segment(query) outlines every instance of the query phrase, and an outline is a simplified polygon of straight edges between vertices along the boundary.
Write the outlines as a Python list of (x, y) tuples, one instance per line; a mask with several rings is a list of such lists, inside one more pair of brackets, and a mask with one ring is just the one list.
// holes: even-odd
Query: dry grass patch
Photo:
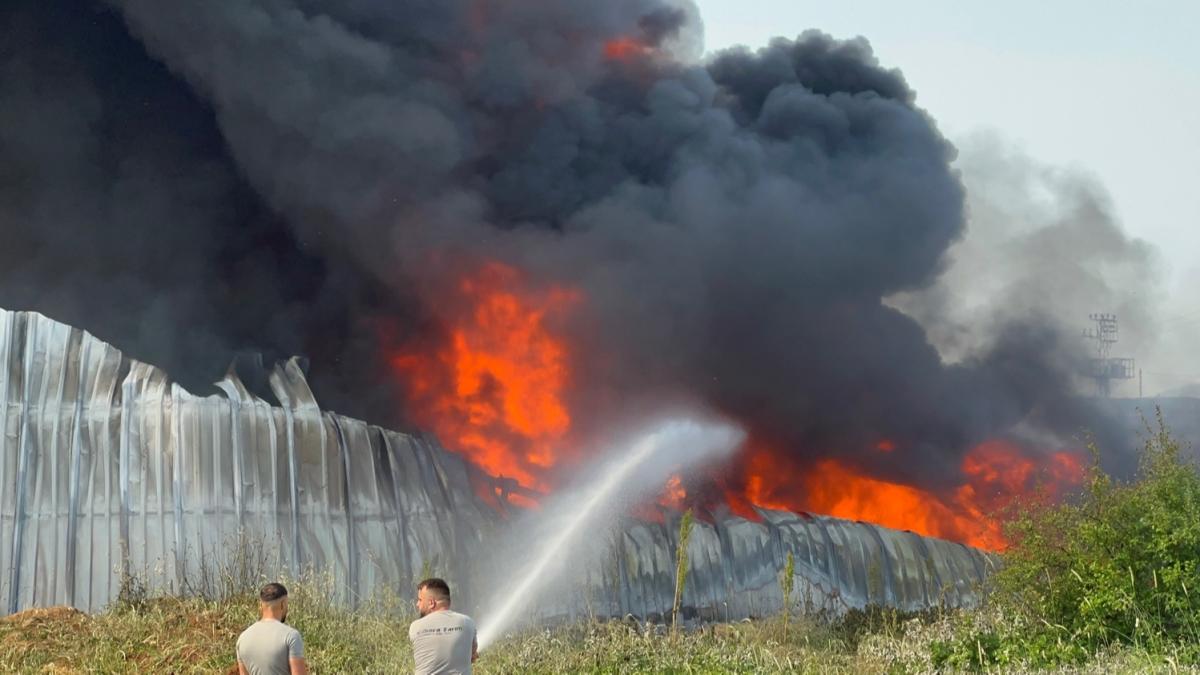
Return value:
[[(999, 630), (1012, 620), (995, 611), (914, 615), (882, 610), (853, 613), (831, 622), (796, 616), (786, 628), (781, 618), (684, 630), (672, 641), (668, 627), (629, 621), (594, 622), (526, 632), (505, 639), (485, 650), (476, 666), (477, 675), (576, 673), (631, 674), (650, 673), (899, 673), (954, 672), (944, 664), (935, 665), (929, 646), (967, 628)], [(257, 617), (252, 595), (225, 600), (162, 598), (122, 604), (94, 617), (68, 608), (33, 610), (0, 619), (0, 673), (232, 673), (236, 636)], [(374, 603), (353, 613), (336, 608), (319, 585), (291, 583), (292, 611), (289, 620), (304, 636), (310, 665), (314, 673), (405, 673), (413, 669), (406, 629), (412, 617), (404, 606)], [(1095, 655), (1085, 663), (1048, 672), (1124, 673), (1180, 672), (1171, 656), (1132, 649), (1116, 649)], [(1015, 663), (996, 672), (1039, 672)]]

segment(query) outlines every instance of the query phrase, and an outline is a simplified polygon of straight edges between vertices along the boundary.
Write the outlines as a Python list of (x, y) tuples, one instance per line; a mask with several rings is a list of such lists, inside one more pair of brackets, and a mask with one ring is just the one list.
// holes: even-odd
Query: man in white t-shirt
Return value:
[(477, 659), (476, 626), (470, 617), (450, 610), (451, 598), (449, 586), (443, 579), (431, 578), (418, 583), (417, 609), (421, 617), (410, 625), (409, 637), (412, 644), (416, 675), (471, 675), (472, 669), (471, 664)]
[(288, 609), (287, 590), (281, 583), (269, 583), (260, 590), (261, 619), (243, 632), (237, 640), (236, 653), (240, 675), (307, 675), (308, 671), (304, 655), (303, 641), (298, 631), (286, 624)]

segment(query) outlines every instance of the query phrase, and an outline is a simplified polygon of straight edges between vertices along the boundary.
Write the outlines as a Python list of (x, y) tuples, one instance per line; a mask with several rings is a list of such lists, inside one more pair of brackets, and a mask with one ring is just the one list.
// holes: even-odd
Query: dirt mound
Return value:
[[(58, 646), (78, 641), (81, 635), (86, 633), (92, 620), (90, 616), (74, 608), (61, 606), (57, 607), (30, 609), (0, 618), (0, 649), (6, 656), (21, 662), (28, 656), (45, 649), (49, 645)], [(59, 661), (66, 660), (55, 657), (44, 664), (41, 672), (54, 673), (79, 672)]]
[(75, 622), (88, 619), (88, 615), (77, 609), (64, 606), (45, 608), (35, 608), (26, 610), (1, 618), (0, 621), (17, 624), (21, 626), (29, 626), (49, 622)]

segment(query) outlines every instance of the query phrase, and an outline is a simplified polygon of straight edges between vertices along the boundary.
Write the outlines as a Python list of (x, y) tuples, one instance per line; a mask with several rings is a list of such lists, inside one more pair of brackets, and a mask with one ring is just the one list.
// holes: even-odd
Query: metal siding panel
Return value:
[(20, 606), (21, 572), (27, 564), (24, 558), (23, 551), (26, 517), (27, 487), (28, 468), (31, 461), (31, 443), (28, 425), (29, 411), (31, 404), (29, 382), (35, 372), (32, 363), (34, 350), (28, 346), (33, 343), (27, 336), (22, 383), (20, 421), (18, 425), (17, 466), (14, 478), (15, 486), (15, 499), (13, 515), (13, 529), (9, 591), (9, 613), (16, 612)]

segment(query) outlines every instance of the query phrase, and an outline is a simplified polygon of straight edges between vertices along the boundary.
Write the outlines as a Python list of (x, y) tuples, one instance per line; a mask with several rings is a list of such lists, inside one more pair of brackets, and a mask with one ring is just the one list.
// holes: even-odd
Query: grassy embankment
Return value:
[[(939, 658), (929, 646), (950, 642), (962, 629), (964, 619), (994, 626), (1001, 620), (980, 614), (909, 617), (876, 610), (830, 624), (793, 617), (786, 631), (781, 620), (714, 626), (682, 633), (673, 641), (665, 627), (608, 622), (524, 634), (499, 643), (483, 654), (475, 670), (481, 675), (527, 673), (833, 673), (930, 672)], [(148, 673), (227, 673), (232, 669), (235, 637), (254, 618), (252, 597), (219, 602), (200, 599), (163, 598), (119, 607), (94, 617), (66, 609), (33, 610), (0, 621), (0, 672), (43, 673), (129, 672)], [(411, 673), (411, 655), (406, 641), (408, 617), (381, 611), (342, 612), (310, 593), (304, 584), (293, 584), (293, 624), (304, 634), (310, 665), (315, 673)], [(1137, 649), (1121, 649), (1096, 655), (1077, 669), (1084, 672), (1141, 672), (1168, 667), (1164, 655)]]

